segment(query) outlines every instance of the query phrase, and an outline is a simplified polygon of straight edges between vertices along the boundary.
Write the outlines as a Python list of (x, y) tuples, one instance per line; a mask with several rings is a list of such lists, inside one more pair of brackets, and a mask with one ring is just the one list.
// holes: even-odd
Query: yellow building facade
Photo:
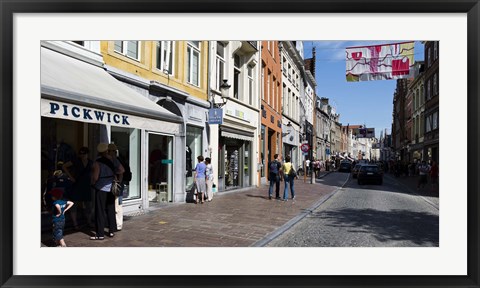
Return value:
[[(178, 133), (158, 133), (154, 131), (144, 130), (139, 136), (142, 144), (138, 145), (132, 142), (137, 137), (127, 137), (126, 131), (111, 131), (113, 143), (121, 142), (125, 154), (136, 146), (141, 146), (142, 156), (145, 161), (142, 179), (148, 179), (143, 192), (135, 197), (141, 196), (143, 206), (151, 206), (163, 202), (185, 202), (187, 198), (187, 192), (193, 188), (193, 170), (198, 162), (196, 157), (201, 156), (206, 157), (209, 145), (207, 135), (208, 131), (207, 119), (208, 111), (211, 105), (208, 99), (208, 41), (101, 41), (100, 50), (107, 72), (121, 82), (132, 88), (153, 102), (183, 119), (182, 128)], [(130, 200), (136, 205), (134, 199), (127, 198), (126, 204)]]

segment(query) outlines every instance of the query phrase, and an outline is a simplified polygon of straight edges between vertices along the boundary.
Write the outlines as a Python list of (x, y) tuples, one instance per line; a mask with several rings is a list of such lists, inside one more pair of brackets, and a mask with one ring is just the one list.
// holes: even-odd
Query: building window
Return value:
[(156, 68), (165, 73), (169, 75), (173, 75), (174, 71), (174, 64), (173, 66), (174, 60), (174, 41), (157, 41), (156, 50)]
[(283, 57), (283, 67), (282, 71), (283, 69), (283, 73), (286, 77), (287, 73), (287, 64), (286, 60), (287, 61), (285, 57)]
[(270, 86), (271, 71), (268, 70), (267, 81), (267, 96), (266, 94), (267, 102), (270, 106), (271, 105), (270, 94), (270, 88), (271, 84)]
[(217, 41), (216, 44), (216, 79), (215, 88), (219, 91), (224, 79), (225, 79), (224, 72), (225, 74), (225, 44)]
[(241, 80), (241, 57), (237, 54), (235, 54), (234, 57), (234, 85), (233, 89), (234, 93), (234, 97), (235, 99), (239, 99), (239, 96), (241, 92), (240, 90)]
[(114, 51), (119, 53), (130, 58), (134, 59), (138, 61), (140, 57), (139, 56), (139, 48), (140, 42), (138, 41), (114, 41)]
[(438, 90), (438, 82), (437, 77), (438, 79), (438, 74), (436, 73), (434, 74), (433, 85), (433, 92), (434, 92), (433, 96), (437, 96), (439, 91)]
[(247, 70), (248, 78), (248, 86), (249, 104), (253, 106), (254, 82), (253, 67), (250, 65), (249, 64)]
[(438, 58), (438, 41), (434, 41), (434, 60), (437, 60)]
[(427, 50), (427, 59), (428, 67), (430, 67), (432, 62), (431, 54), (431, 50), (430, 46)]
[(277, 111), (278, 111), (277, 102), (277, 95), (276, 90), (277, 86), (276, 84), (276, 80), (275, 76), (273, 76), (272, 81), (272, 107)]
[(430, 100), (431, 96), (431, 89), (430, 78), (427, 82), (427, 91), (426, 95), (427, 99), (425, 100)]
[(433, 120), (432, 126), (432, 130), (434, 130), (438, 129), (438, 112), (434, 112), (433, 115), (433, 117), (432, 122)]
[(188, 41), (187, 44), (187, 52), (188, 56), (187, 63), (187, 82), (196, 86), (199, 86), (200, 79), (200, 56), (201, 50), (200, 45), (200, 41)]
[(265, 79), (264, 75), (265, 67), (264, 63), (262, 63), (261, 76), (262, 93), (262, 100), (265, 101), (265, 96), (266, 92), (265, 87)]
[(426, 121), (426, 125), (425, 132), (427, 133), (431, 131), (432, 129), (432, 115), (428, 115), (430, 116), (427, 116)]

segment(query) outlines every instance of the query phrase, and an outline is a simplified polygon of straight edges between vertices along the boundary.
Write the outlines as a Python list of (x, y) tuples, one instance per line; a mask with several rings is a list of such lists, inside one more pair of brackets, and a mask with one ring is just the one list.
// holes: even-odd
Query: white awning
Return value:
[[(42, 47), (41, 52), (41, 78), (42, 116), (67, 119), (77, 121), (107, 124), (124, 127), (126, 123), (135, 122), (131, 127), (175, 133), (179, 132), (183, 119), (160, 106), (116, 79), (106, 72), (103, 68)], [(135, 119), (140, 121), (129, 121)], [(100, 117), (97, 115), (105, 115)]]

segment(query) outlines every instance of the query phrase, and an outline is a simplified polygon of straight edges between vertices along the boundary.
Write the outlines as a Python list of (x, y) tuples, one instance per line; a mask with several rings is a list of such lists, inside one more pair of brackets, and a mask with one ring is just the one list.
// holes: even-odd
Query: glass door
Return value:
[(147, 169), (148, 177), (148, 198), (151, 204), (154, 203), (165, 203), (173, 201), (173, 137), (149, 132), (148, 135), (148, 149), (147, 147), (148, 155), (148, 171)]

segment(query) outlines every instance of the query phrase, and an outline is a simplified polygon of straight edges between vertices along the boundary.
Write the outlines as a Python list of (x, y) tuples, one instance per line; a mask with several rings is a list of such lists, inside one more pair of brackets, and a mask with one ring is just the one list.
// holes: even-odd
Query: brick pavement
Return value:
[[(261, 187), (232, 192), (217, 193), (212, 201), (204, 204), (193, 204), (187, 203), (171, 204), (155, 209), (150, 210), (142, 215), (125, 218), (122, 231), (117, 232), (113, 238), (106, 237), (104, 241), (95, 241), (89, 240), (89, 236), (93, 235), (92, 229), (86, 228), (80, 231), (66, 231), (65, 240), (68, 246), (73, 247), (248, 247), (260, 242), (299, 215), (315, 206), (322, 199), (337, 189), (335, 187), (318, 184), (304, 183), (303, 178), (295, 181), (296, 201), (290, 199), (286, 202), (268, 199), (268, 186), (264, 185)], [(51, 246), (50, 234), (42, 234), (42, 246)], [(283, 193), (284, 182), (281, 182), (281, 196)], [(323, 172), (322, 177), (329, 173)]]

